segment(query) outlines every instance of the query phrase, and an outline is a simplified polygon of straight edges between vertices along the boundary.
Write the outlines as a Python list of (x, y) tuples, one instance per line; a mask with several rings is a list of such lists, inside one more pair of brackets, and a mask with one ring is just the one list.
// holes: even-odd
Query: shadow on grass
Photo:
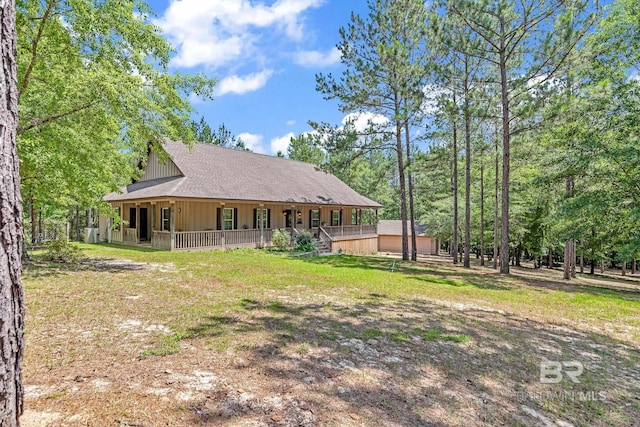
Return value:
[(45, 261), (39, 256), (33, 258), (30, 262), (24, 265), (24, 269), (25, 275), (36, 278), (41, 277), (53, 277), (76, 272), (101, 272), (118, 273), (124, 271), (142, 271), (149, 268), (145, 263), (140, 263), (132, 262), (120, 259), (106, 258), (83, 258), (76, 262), (64, 263), (57, 263)]
[[(243, 347), (235, 347), (249, 362), (250, 372), (260, 379), (261, 395), (281, 396), (281, 406), (271, 407), (262, 400), (235, 393), (212, 390), (211, 396), (192, 405), (194, 423), (223, 423), (244, 418), (262, 418), (270, 426), (274, 420), (285, 420), (290, 425), (340, 424), (348, 413), (357, 413), (357, 425), (441, 426), (460, 423), (474, 425), (488, 420), (497, 425), (528, 425), (538, 422), (519, 409), (524, 404), (555, 418), (579, 425), (608, 425), (611, 418), (630, 423), (640, 417), (640, 406), (634, 405), (636, 381), (640, 373), (635, 349), (602, 335), (587, 334), (494, 312), (479, 310), (454, 311), (422, 300), (389, 301), (380, 295), (372, 295), (369, 301), (348, 306), (289, 305), (276, 301), (244, 299), (238, 303), (248, 315), (235, 317), (205, 317), (202, 323), (191, 329), (197, 336), (214, 338), (226, 334)], [(604, 392), (608, 399), (595, 401), (583, 400), (541, 401), (525, 397), (540, 392), (540, 363), (544, 360), (577, 360), (585, 365), (582, 384), (545, 384), (542, 390), (549, 393)], [(462, 417), (450, 422), (445, 414), (458, 414)], [(345, 413), (334, 413), (337, 407), (344, 409)]]
[[(456, 287), (463, 287), (472, 286), (480, 289), (508, 291), (522, 287), (543, 290), (553, 290), (571, 293), (580, 293), (629, 301), (640, 301), (640, 289), (626, 289), (615, 286), (616, 281), (612, 280), (610, 287), (605, 284), (598, 286), (585, 285), (574, 282), (566, 282), (552, 278), (545, 279), (532, 276), (513, 276), (505, 277), (496, 272), (481, 274), (463, 271), (459, 268), (444, 271), (430, 267), (429, 264), (419, 262), (407, 262), (379, 257), (365, 257), (345, 255), (338, 256), (310, 258), (303, 261), (320, 265), (326, 265), (338, 268), (351, 268), (369, 270), (387, 271), (391, 274), (401, 274), (414, 277), (427, 285), (431, 283)], [(397, 268), (394, 273), (390, 272), (391, 266), (395, 260)], [(528, 269), (520, 267), (521, 271), (526, 273)]]

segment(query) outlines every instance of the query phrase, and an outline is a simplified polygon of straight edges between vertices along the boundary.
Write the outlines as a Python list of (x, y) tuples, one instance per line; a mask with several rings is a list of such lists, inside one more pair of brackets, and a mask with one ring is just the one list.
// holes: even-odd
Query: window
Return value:
[(257, 229), (263, 228), (268, 229), (270, 225), (269, 223), (270, 215), (269, 209), (254, 209), (254, 228)]
[(341, 224), (341, 212), (337, 210), (333, 210), (332, 212), (331, 210), (331, 225), (334, 226), (340, 226)]
[(136, 228), (137, 224), (136, 225), (137, 210), (135, 207), (131, 207), (130, 209), (129, 216), (129, 228)]
[(320, 223), (320, 211), (318, 210), (311, 210), (310, 213), (310, 228), (314, 228), (319, 227)]
[(115, 215), (113, 219), (113, 230), (118, 231), (120, 231), (121, 223), (121, 208), (116, 206), (115, 211)]
[(161, 231), (170, 231), (170, 208), (161, 208), (161, 213), (160, 217), (161, 221)]
[(232, 208), (225, 208), (223, 212), (223, 229), (226, 230), (233, 230), (234, 228), (234, 209)]

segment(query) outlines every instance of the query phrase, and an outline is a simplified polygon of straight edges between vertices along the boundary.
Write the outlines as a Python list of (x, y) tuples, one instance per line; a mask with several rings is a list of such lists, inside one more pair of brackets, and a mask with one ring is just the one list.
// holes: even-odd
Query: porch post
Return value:
[(140, 209), (140, 203), (137, 202), (135, 205), (136, 209), (136, 243), (139, 244), (140, 242), (140, 231), (139, 233), (140, 227), (140, 213), (139, 215)]
[(113, 218), (109, 217), (107, 219), (107, 228), (106, 232), (107, 236), (106, 235), (108, 244), (109, 243), (112, 243), (112, 232), (113, 222)]
[(221, 207), (220, 212), (222, 216), (222, 218), (220, 219), (222, 235), (221, 241), (222, 247), (225, 247), (226, 246), (225, 237), (224, 218), (224, 214), (225, 204), (223, 201), (221, 204), (220, 202)]
[(156, 211), (156, 202), (151, 202), (151, 228), (150, 226), (151, 233), (151, 237), (150, 242), (151, 240), (151, 246), (154, 247), (154, 238), (155, 238), (154, 234), (156, 218), (155, 219)]
[(259, 207), (259, 213), (258, 218), (259, 216), (260, 239), (260, 249), (264, 248), (264, 204), (260, 204)]
[(170, 249), (172, 252), (175, 248), (175, 202), (170, 202), (170, 215), (169, 213), (170, 219)]

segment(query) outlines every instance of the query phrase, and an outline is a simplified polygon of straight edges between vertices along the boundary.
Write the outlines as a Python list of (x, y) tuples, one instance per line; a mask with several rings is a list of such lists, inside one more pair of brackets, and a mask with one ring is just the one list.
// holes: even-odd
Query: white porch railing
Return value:
[(358, 236), (373, 235), (377, 235), (377, 229), (376, 225), (351, 225), (347, 226), (328, 226), (322, 227), (330, 237), (334, 238)]
[[(174, 249), (187, 249), (217, 247), (223, 247), (254, 244), (259, 245), (261, 242), (261, 229), (251, 229), (249, 230), (233, 230), (201, 231), (175, 232), (175, 244)], [(271, 241), (273, 233), (271, 229), (264, 229), (262, 232), (262, 243), (266, 244)]]
[[(242, 229), (240, 230), (219, 230), (174, 232), (174, 247), (171, 246), (171, 233), (167, 231), (153, 231), (153, 248), (166, 249), (184, 250), (204, 248), (236, 247), (240, 246), (253, 245), (259, 246), (261, 242), (261, 229)], [(318, 237), (329, 242), (334, 238), (346, 237), (369, 236), (376, 234), (376, 226), (369, 225), (361, 226), (329, 227), (320, 227), (320, 232)], [(274, 229), (263, 229), (262, 234), (262, 244), (267, 245), (271, 244)], [(130, 238), (134, 240), (124, 240), (135, 242), (135, 233), (136, 229), (124, 229), (126, 239), (126, 232), (130, 230), (134, 232)], [(286, 230), (294, 236), (298, 230), (290, 228)]]

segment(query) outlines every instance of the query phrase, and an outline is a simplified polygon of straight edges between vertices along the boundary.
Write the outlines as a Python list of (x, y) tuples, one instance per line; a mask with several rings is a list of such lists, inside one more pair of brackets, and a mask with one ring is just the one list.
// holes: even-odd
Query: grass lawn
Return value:
[[(76, 266), (49, 265), (36, 261), (25, 268), (24, 279), (27, 308), (27, 348), (24, 370), (26, 410), (22, 425), (108, 426), (274, 425), (343, 426), (454, 426), (533, 425), (616, 426), (637, 425), (640, 413), (640, 281), (583, 277), (567, 284), (557, 271), (518, 269), (509, 278), (477, 266), (468, 271), (436, 258), (412, 263), (398, 262), (399, 269), (390, 272), (390, 258), (343, 256), (294, 259), (275, 253), (253, 251), (170, 253), (102, 245), (82, 245), (89, 259)], [(541, 361), (578, 362), (585, 368), (574, 383), (566, 374), (558, 384), (540, 382)]]

